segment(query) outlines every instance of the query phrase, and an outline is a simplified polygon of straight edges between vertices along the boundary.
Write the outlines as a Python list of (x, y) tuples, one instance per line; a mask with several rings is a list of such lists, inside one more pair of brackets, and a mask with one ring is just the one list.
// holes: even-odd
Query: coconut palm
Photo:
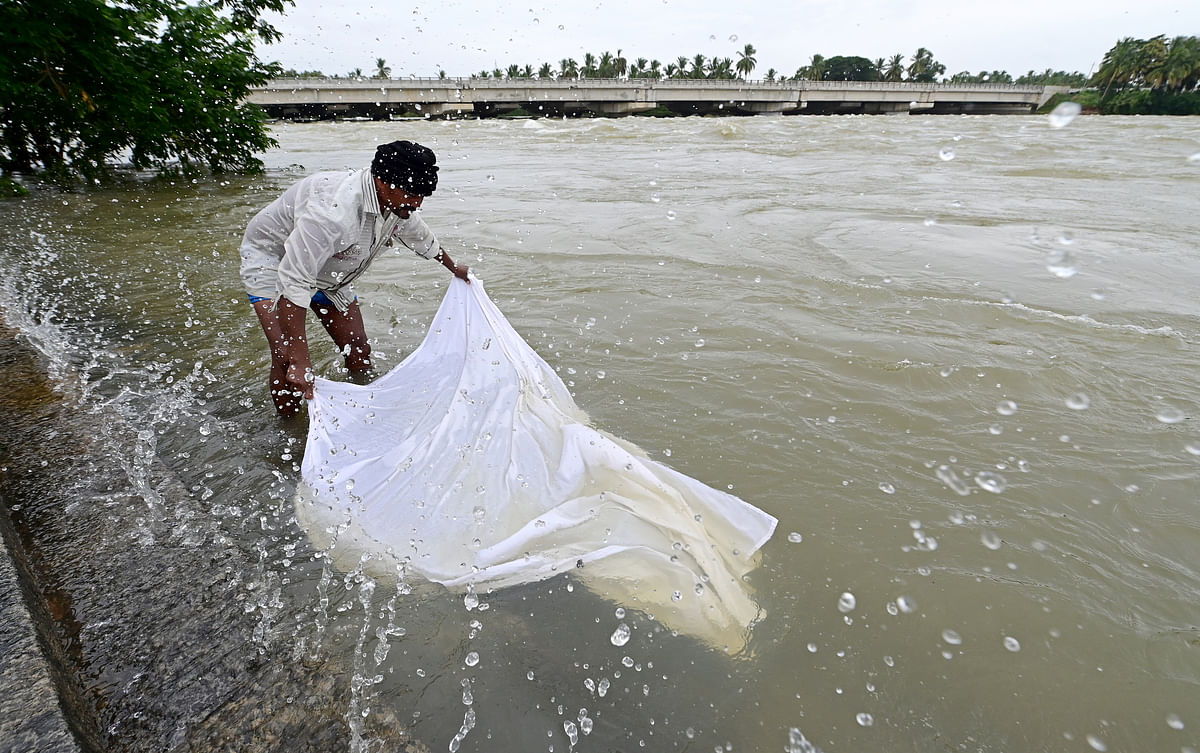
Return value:
[(680, 56), (676, 59), (677, 77), (682, 78), (687, 76), (689, 61), (686, 56)]
[(748, 77), (755, 67), (757, 62), (755, 56), (757, 51), (752, 44), (746, 44), (743, 50), (738, 52), (739, 58), (736, 65), (736, 70), (743, 76)]
[(702, 54), (696, 54), (692, 61), (692, 68), (688, 77), (697, 79), (705, 77), (706, 64), (707, 60), (706, 56)]
[(1102, 83), (1104, 87), (1101, 97), (1106, 96), (1111, 88), (1115, 85), (1120, 88), (1129, 84), (1139, 75), (1140, 52), (1143, 41), (1132, 37), (1125, 37), (1118, 41), (1106, 54), (1093, 80), (1098, 85)]
[(597, 72), (596, 63), (596, 56), (589, 52), (584, 54), (584, 62), (583, 66), (580, 70), (580, 78), (586, 78), (595, 77)]
[(348, 77), (353, 78), (363, 78), (363, 72), (361, 68), (355, 68), (348, 73)]
[(383, 58), (377, 58), (376, 63), (377, 68), (374, 77), (379, 78), (390, 78), (391, 68), (386, 65), (386, 60)]
[(658, 79), (662, 78), (662, 63), (656, 59), (652, 59), (649, 64), (648, 73), (651, 78)]
[(623, 51), (619, 48), (613, 60), (613, 67), (616, 77), (623, 77), (626, 75), (628, 68), (628, 61), (623, 55)]
[(551, 64), (545, 61), (540, 67), (538, 71), (538, 78), (542, 80), (552, 79), (553, 75), (553, 70)]
[(881, 68), (882, 80), (890, 82), (902, 82), (905, 71), (903, 54), (898, 53), (887, 59), (886, 64)]
[(560, 61), (560, 77), (576, 79), (579, 77), (579, 68), (577, 62), (572, 58), (565, 58)]
[(1200, 38), (1193, 36), (1177, 36), (1170, 41), (1163, 64), (1165, 75), (1165, 88), (1171, 91), (1180, 92), (1195, 89), (1200, 82)]
[(931, 83), (936, 81), (937, 77), (945, 72), (945, 66), (934, 59), (933, 54), (924, 47), (919, 47), (914, 55), (907, 71), (909, 79), (913, 81)]

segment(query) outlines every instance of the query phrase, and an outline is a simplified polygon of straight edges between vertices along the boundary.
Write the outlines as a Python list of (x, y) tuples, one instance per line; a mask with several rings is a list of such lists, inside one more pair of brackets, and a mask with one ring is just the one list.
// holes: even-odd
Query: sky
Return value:
[(1004, 70), (1016, 76), (1031, 70), (1095, 71), (1107, 50), (1121, 37), (1200, 35), (1200, 3), (1196, 0), (1003, 0), (999, 2), (955, 2), (951, 0), (612, 0), (446, 0), (399, 3), (392, 0), (297, 0), (289, 13), (268, 17), (285, 38), (279, 43), (258, 48), (259, 57), (290, 68), (345, 75), (357, 68), (371, 75), (378, 57), (386, 60), (393, 77), (436, 76), (441, 69), (453, 77), (516, 65), (551, 63), (556, 70), (564, 57), (581, 63), (585, 53), (622, 52), (627, 59), (659, 59), (664, 65), (681, 56), (729, 57), (736, 62), (746, 43), (755, 46), (757, 65), (750, 78), (761, 78), (770, 68), (789, 76), (814, 56), (856, 55), (872, 59), (904, 54), (906, 65), (916, 48), (925, 47), (946, 67), (946, 73)]

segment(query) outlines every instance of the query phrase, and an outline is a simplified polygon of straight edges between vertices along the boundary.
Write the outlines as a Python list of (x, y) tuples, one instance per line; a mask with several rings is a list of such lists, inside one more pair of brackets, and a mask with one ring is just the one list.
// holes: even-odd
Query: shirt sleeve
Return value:
[(297, 205), (294, 226), (284, 243), (285, 252), (278, 269), (278, 279), (279, 295), (302, 307), (307, 307), (318, 286), (317, 280), (320, 271), (333, 256), (340, 251), (341, 229), (338, 220), (315, 207)]
[(401, 221), (396, 227), (394, 234), (405, 246), (424, 258), (429, 259), (437, 254), (440, 246), (437, 238), (418, 213), (414, 212), (410, 215), (409, 219)]

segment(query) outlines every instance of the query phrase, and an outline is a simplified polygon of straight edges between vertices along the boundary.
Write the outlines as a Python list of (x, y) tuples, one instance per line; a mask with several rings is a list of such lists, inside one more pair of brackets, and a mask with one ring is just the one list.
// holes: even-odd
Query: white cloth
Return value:
[(352, 172), (320, 172), (300, 180), (249, 221), (240, 249), (242, 279), (249, 295), (275, 299), (281, 296), (304, 308), (318, 289), (324, 291), (339, 310), (344, 312), (354, 298), (350, 283), (368, 268), (380, 251), (398, 241), (426, 259), (435, 256), (439, 247), (438, 240), (416, 211), (406, 220), (381, 210), (369, 168)]
[(353, 566), (368, 552), (385, 560), (384, 572), (403, 562), (407, 572), (450, 587), (484, 589), (537, 581), (567, 572), (623, 606), (642, 609), (669, 626), (734, 651), (743, 649), (748, 627), (760, 613), (742, 577), (757, 564), (756, 552), (772, 535), (777, 520), (753, 506), (651, 460), (636, 447), (589, 427), (560, 378), (521, 338), (487, 296), (481, 283), (453, 280), (423, 342), (406, 360), (368, 386), (317, 379), (302, 474), (307, 485), (297, 501), (298, 517), (319, 543), (338, 530), (336, 546)]

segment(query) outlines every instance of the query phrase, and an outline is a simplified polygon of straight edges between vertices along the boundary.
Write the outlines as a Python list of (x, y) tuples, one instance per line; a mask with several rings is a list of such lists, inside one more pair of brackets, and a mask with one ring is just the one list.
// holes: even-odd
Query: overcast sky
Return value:
[(259, 48), (261, 58), (291, 68), (343, 75), (358, 67), (371, 74), (377, 58), (385, 58), (395, 77), (448, 75), (462, 76), (515, 63), (535, 67), (570, 57), (581, 63), (585, 52), (622, 51), (627, 60), (658, 58), (663, 64), (699, 53), (734, 59), (747, 42), (756, 46), (758, 64), (751, 76), (758, 79), (770, 68), (789, 76), (814, 55), (858, 55), (872, 59), (903, 53), (907, 62), (917, 47), (927, 47), (951, 74), (961, 71), (1006, 70), (1015, 76), (1034, 68), (1090, 72), (1120, 37), (1200, 35), (1200, 0), (1006, 0), (983, 2), (944, 0), (650, 0), (444, 0), (407, 3), (390, 0), (295, 0), (295, 8), (273, 21), (285, 38), (278, 44)]

